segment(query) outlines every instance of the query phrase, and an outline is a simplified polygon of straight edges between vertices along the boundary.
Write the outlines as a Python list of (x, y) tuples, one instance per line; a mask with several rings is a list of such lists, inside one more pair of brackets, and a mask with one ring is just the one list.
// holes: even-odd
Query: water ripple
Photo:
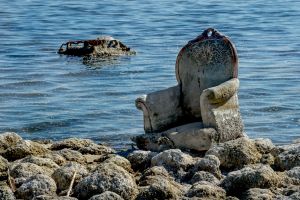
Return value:
[[(299, 136), (300, 78), (300, 3), (296, 1), (283, 1), (279, 0), (269, 1), (262, 0), (244, 1), (195, 1), (163, 0), (159, 2), (146, 0), (136, 1), (105, 0), (101, 1), (92, 0), (87, 2), (78, 0), (66, 1), (43, 1), (32, 0), (26, 1), (17, 0), (13, 1), (0, 1), (0, 66), (0, 131), (14, 130), (26, 138), (44, 138), (59, 139), (71, 136), (86, 137), (99, 141), (114, 141), (111, 136), (124, 143), (129, 144), (130, 135), (138, 134), (143, 132), (142, 114), (135, 108), (134, 101), (137, 96), (150, 92), (172, 86), (176, 84), (174, 65), (178, 51), (186, 42), (200, 34), (206, 27), (215, 27), (225, 34), (230, 36), (236, 45), (239, 55), (240, 66), (239, 73), (240, 83), (239, 100), (246, 131), (250, 137), (270, 137), (274, 142), (281, 143), (290, 142)], [(122, 41), (138, 52), (136, 56), (116, 58), (108, 60), (88, 60), (84, 61), (80, 58), (56, 55), (57, 47), (67, 40), (92, 39), (102, 35), (110, 35)]]

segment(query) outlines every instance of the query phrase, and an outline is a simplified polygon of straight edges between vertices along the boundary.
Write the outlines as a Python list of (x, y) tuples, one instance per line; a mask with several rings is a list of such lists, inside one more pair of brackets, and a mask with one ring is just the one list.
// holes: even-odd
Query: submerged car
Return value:
[(122, 41), (117, 40), (112, 37), (108, 36), (103, 36), (105, 37), (98, 38), (94, 40), (86, 40), (70, 41), (62, 44), (59, 49), (58, 52), (60, 54), (70, 55), (77, 56), (83, 56), (104, 57), (111, 56), (130, 55), (134, 55), (137, 53), (136, 52), (132, 50), (121, 42)]

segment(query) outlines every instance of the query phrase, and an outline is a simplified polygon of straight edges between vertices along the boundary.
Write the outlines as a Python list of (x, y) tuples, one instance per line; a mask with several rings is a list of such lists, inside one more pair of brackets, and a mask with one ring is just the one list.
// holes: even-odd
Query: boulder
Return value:
[(30, 163), (35, 164), (42, 168), (47, 175), (50, 176), (55, 170), (59, 168), (59, 167), (55, 162), (48, 158), (43, 158), (35, 156), (28, 156), (24, 158), (16, 161), (14, 163), (12, 166), (13, 167), (17, 165), (19, 164), (17, 163)]
[(253, 140), (254, 143), (258, 151), (262, 154), (267, 154), (271, 152), (272, 152), (272, 151), (275, 147), (275, 146), (270, 139), (262, 138), (257, 138)]
[(256, 138), (258, 139), (254, 139), (253, 141), (257, 149), (262, 155), (261, 160), (260, 158), (260, 163), (264, 164), (273, 165), (275, 161), (275, 159), (272, 153), (276, 147), (275, 146), (270, 139), (262, 138)]
[(300, 166), (300, 143), (294, 143), (296, 144), (291, 144), (278, 147), (277, 146), (277, 151), (275, 155), (275, 167), (281, 170), (288, 170), (294, 168), (292, 167)]
[(300, 185), (291, 185), (285, 188), (283, 188), (283, 190), (282, 194), (286, 196), (292, 196), (292, 194), (296, 194), (293, 196), (295, 196), (299, 195), (300, 187)]
[(193, 184), (192, 186), (188, 191), (186, 195), (186, 196), (191, 198), (193, 197), (197, 197), (203, 199), (226, 199), (226, 193), (224, 189), (222, 188), (205, 181), (204, 181)]
[(97, 155), (87, 154), (82, 155), (84, 156), (86, 160), (86, 164), (89, 165), (91, 164), (92, 165), (97, 163), (101, 163), (102, 162), (113, 155), (115, 154), (101, 155)]
[(214, 155), (218, 157), (221, 163), (221, 167), (229, 169), (236, 168), (240, 169), (244, 167), (245, 165), (252, 164), (259, 162), (262, 156), (260, 152), (258, 151), (256, 146), (253, 140), (252, 140), (245, 137), (241, 138), (216, 145), (209, 149), (206, 153), (206, 155)]
[(209, 172), (219, 179), (223, 177), (222, 176), (221, 172), (219, 168), (220, 166), (220, 162), (219, 158), (213, 155), (206, 155), (205, 157), (198, 160), (196, 162), (193, 168), (190, 169), (189, 174), (193, 174), (197, 172), (198, 171), (205, 171)]
[(71, 197), (62, 196), (58, 196), (54, 195), (55, 196), (44, 195), (40, 195), (35, 197), (31, 200), (77, 200), (77, 198)]
[(76, 170), (76, 175), (74, 180), (74, 184), (73, 187), (75, 187), (80, 180), (84, 177), (88, 175), (88, 171), (87, 171), (86, 167), (78, 163), (74, 162), (70, 162), (65, 165), (61, 167), (54, 171), (54, 172), (52, 175), (52, 177), (55, 181), (57, 185), (58, 190), (61, 191), (68, 189), (73, 178), (75, 172)]
[(226, 200), (240, 200), (236, 197), (232, 196), (228, 196), (227, 195)]
[(8, 176), (7, 172), (8, 168), (8, 164), (9, 164), (7, 160), (1, 156), (0, 157), (0, 181), (5, 180), (7, 180), (7, 176)]
[(100, 165), (95, 172), (86, 177), (81, 180), (75, 188), (75, 195), (80, 199), (87, 199), (97, 194), (101, 194), (103, 192), (107, 191), (111, 191), (116, 193), (126, 200), (134, 199), (138, 191), (135, 181), (133, 176), (123, 168), (115, 164), (108, 162), (109, 163), (104, 163)]
[(29, 178), (38, 174), (45, 174), (49, 176), (52, 176), (50, 175), (48, 170), (48, 173), (41, 167), (35, 164), (31, 163), (17, 163), (11, 166), (10, 174), (14, 179), (17, 186), (20, 185), (24, 182)]
[(20, 162), (25, 163), (25, 162), (29, 163), (33, 163), (41, 167), (45, 167), (51, 169), (55, 169), (59, 168), (59, 165), (54, 162), (54, 161), (49, 158), (45, 158), (34, 156), (28, 156), (24, 158), (19, 161)]
[(65, 164), (66, 164), (67, 161), (66, 160), (62, 155), (57, 152), (53, 151), (50, 152), (43, 155), (39, 155), (41, 156), (39, 157), (48, 158), (55, 162), (57, 165), (62, 166)]
[(170, 176), (164, 167), (160, 166), (154, 166), (154, 167), (147, 169), (142, 175), (139, 181), (139, 186), (141, 186), (140, 191), (137, 198), (138, 199), (142, 200), (143, 199), (180, 199), (184, 192), (185, 188), (181, 185), (179, 183), (175, 182), (173, 177)]
[(289, 185), (287, 186), (273, 189), (272, 191), (275, 195), (275, 198), (273, 199), (286, 199), (291, 200), (296, 199), (298, 200), (299, 198), (300, 185)]
[(79, 150), (81, 148), (89, 146), (92, 144), (94, 144), (92, 140), (86, 139), (73, 138), (69, 138), (61, 141), (58, 141), (52, 144), (50, 148), (52, 150), (61, 150), (66, 148), (74, 150)]
[(131, 167), (131, 163), (125, 158), (121, 156), (117, 155), (114, 155), (104, 161), (103, 163), (112, 163), (117, 165), (123, 168), (127, 171), (131, 173), (133, 172), (132, 168)]
[(254, 188), (250, 188), (252, 189), (247, 190), (243, 196), (243, 199), (252, 200), (271, 200), (275, 198), (275, 195), (268, 189)]
[(105, 191), (107, 192), (104, 192), (98, 195), (95, 195), (88, 200), (124, 200), (121, 196), (115, 193), (110, 191)]
[(137, 196), (136, 200), (155, 199), (155, 200), (166, 199), (173, 200), (177, 200), (181, 199), (182, 195), (182, 191), (172, 184), (169, 180), (161, 179), (156, 179), (158, 180), (150, 185), (141, 187), (140, 190), (139, 194)]
[(109, 147), (103, 145), (95, 144), (94, 143), (87, 146), (81, 147), (78, 151), (83, 154), (87, 154), (100, 155), (111, 154), (116, 153), (116, 151)]
[(7, 184), (7, 183), (3, 181), (1, 182), (0, 183), (0, 199), (3, 200), (16, 200), (16, 196), (15, 198), (14, 194), (11, 189)]
[(186, 170), (195, 164), (195, 161), (192, 156), (188, 155), (189, 154), (184, 153), (179, 149), (169, 149), (171, 150), (166, 150), (158, 154), (151, 159), (151, 166), (162, 166), (166, 168), (167, 169), (175, 170), (182, 169)]
[(85, 164), (87, 161), (85, 157), (79, 152), (74, 150), (68, 149), (64, 149), (57, 151), (58, 154), (62, 156), (68, 161), (72, 161), (77, 162), (81, 164)]
[(298, 192), (300, 191), (296, 192), (289, 196), (290, 199), (293, 200), (299, 200), (300, 198), (300, 192)]
[(191, 184), (197, 183), (198, 182), (205, 181), (210, 183), (214, 185), (218, 185), (220, 183), (219, 179), (218, 179), (212, 174), (208, 172), (204, 171), (199, 171), (195, 173), (192, 177), (190, 181)]
[(296, 179), (300, 181), (300, 166), (296, 167), (295, 167), (287, 171), (286, 172), (287, 175), (291, 178)]
[(40, 174), (33, 176), (27, 180), (17, 189), (16, 194), (17, 198), (20, 198), (26, 200), (31, 200), (35, 197), (41, 195), (46, 195), (55, 196), (56, 194), (56, 185), (54, 180), (50, 177), (46, 175)]
[(17, 144), (6, 149), (5, 151), (1, 152), (2, 156), (6, 158), (7, 160), (12, 161), (23, 158), (29, 155), (41, 155), (47, 153), (48, 151), (44, 146), (38, 143), (27, 140), (22, 140), (18, 142), (17, 143)]
[(191, 156), (185, 153), (178, 149), (169, 149), (171, 150), (166, 150), (158, 154), (151, 159), (151, 166), (162, 166), (166, 168), (173, 176), (179, 179), (183, 178), (186, 174), (186, 171), (190, 169), (195, 163), (195, 159)]
[(139, 180), (139, 185), (141, 186), (145, 186), (150, 184), (152, 183), (148, 181), (149, 177), (158, 176), (160, 176), (166, 179), (173, 179), (169, 174), (165, 168), (161, 166), (154, 166), (144, 171), (142, 175)]
[(10, 132), (6, 132), (1, 134), (0, 135), (0, 151), (3, 151), (10, 147), (14, 146), (15, 145), (23, 139), (18, 135), (16, 133)]
[(273, 170), (270, 166), (267, 165), (257, 164), (256, 165), (248, 166), (240, 170), (230, 172), (226, 177), (221, 183), (221, 186), (226, 190), (229, 195), (240, 195), (240, 193), (247, 190), (251, 188), (261, 188), (263, 189), (268, 188), (275, 187), (279, 184), (281, 180), (279, 176)]
[(275, 162), (275, 157), (270, 153), (266, 154), (263, 154), (261, 158), (260, 163), (273, 166)]
[(149, 151), (137, 150), (136, 150), (129, 154), (127, 158), (130, 162), (134, 171), (138, 171), (142, 172), (143, 171), (151, 165), (151, 161), (152, 157), (153, 157), (158, 154), (157, 153)]

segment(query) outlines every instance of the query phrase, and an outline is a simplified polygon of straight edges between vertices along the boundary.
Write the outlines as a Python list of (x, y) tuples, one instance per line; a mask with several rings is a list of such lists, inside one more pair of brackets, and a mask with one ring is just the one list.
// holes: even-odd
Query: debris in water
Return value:
[(108, 57), (113, 56), (130, 55), (134, 55), (137, 53), (136, 52), (132, 50), (121, 42), (122, 41), (117, 40), (110, 36), (105, 36), (98, 38), (95, 40), (86, 40), (70, 41), (62, 44), (59, 49), (58, 52), (60, 54), (70, 55), (77, 56)]

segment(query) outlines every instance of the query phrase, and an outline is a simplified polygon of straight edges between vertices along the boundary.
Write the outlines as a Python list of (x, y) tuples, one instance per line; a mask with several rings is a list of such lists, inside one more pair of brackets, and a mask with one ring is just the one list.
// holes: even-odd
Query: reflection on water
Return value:
[(120, 64), (120, 57), (115, 56), (111, 57), (107, 57), (101, 58), (103, 57), (88, 56), (84, 56), (82, 59), (82, 63), (87, 66), (88, 69), (98, 69), (104, 66), (116, 65)]
[[(207, 27), (215, 27), (225, 34), (230, 36), (237, 48), (240, 60), (239, 76), (241, 84), (239, 96), (241, 110), (247, 133), (251, 137), (270, 137), (275, 143), (285, 143), (299, 137), (300, 95), (300, 2), (278, 0), (272, 1), (259, 0), (249, 1), (177, 1), (163, 0), (159, 3), (147, 0), (135, 1), (104, 0), (100, 1), (57, 1), (17, 0), (15, 1), (0, 1), (0, 24), (0, 131), (12, 130), (27, 138), (42, 138), (59, 139), (73, 136), (89, 138), (99, 141), (110, 141), (116, 145), (128, 143), (130, 135), (143, 133), (142, 113), (135, 108), (134, 101), (137, 96), (171, 86), (176, 84), (174, 66), (177, 53), (184, 44), (198, 35)], [(63, 41), (97, 38), (102, 35), (110, 35), (120, 40), (139, 53), (135, 56), (114, 58), (102, 60), (86, 59), (57, 55), (56, 50)]]

